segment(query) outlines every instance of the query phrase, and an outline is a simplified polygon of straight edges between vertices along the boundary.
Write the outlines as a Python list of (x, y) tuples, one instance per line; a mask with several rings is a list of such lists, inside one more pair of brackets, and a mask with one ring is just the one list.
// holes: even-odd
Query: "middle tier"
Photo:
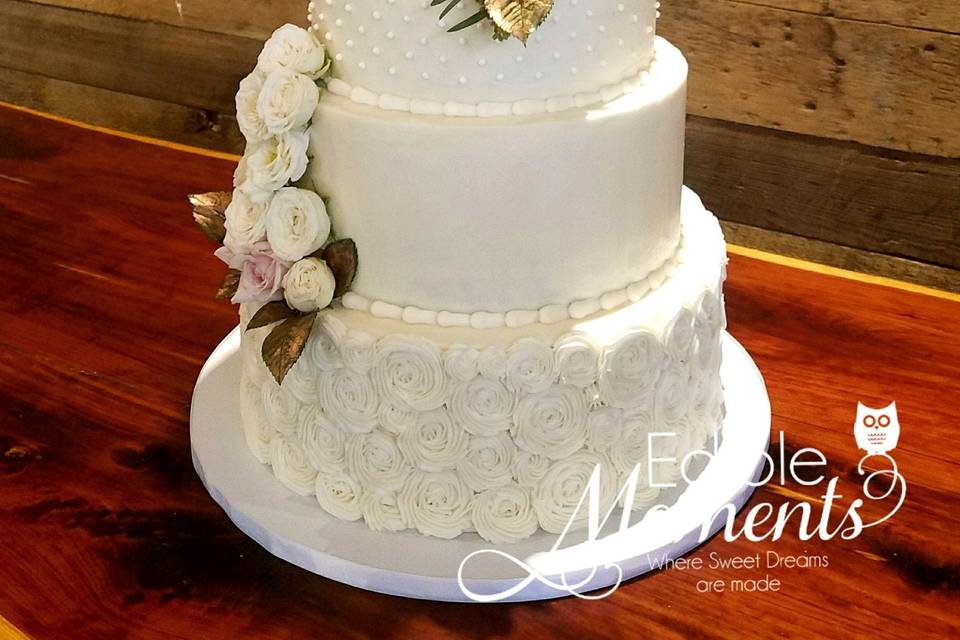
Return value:
[(358, 299), (437, 312), (531, 312), (623, 291), (672, 259), (679, 242), (687, 64), (677, 49), (658, 38), (655, 63), (624, 96), (597, 105), (532, 116), (482, 117), (450, 117), (386, 110), (327, 93), (320, 102), (311, 129), (312, 159), (308, 174), (318, 192), (327, 197), (338, 236), (354, 238), (362, 259), (352, 291)]

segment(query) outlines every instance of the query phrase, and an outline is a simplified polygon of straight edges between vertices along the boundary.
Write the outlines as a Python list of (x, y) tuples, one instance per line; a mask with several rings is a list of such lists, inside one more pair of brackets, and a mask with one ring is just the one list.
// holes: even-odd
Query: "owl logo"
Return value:
[(854, 427), (854, 434), (858, 448), (867, 451), (867, 455), (882, 455), (896, 448), (900, 433), (900, 429), (895, 401), (882, 409), (875, 409), (858, 402), (857, 415)]

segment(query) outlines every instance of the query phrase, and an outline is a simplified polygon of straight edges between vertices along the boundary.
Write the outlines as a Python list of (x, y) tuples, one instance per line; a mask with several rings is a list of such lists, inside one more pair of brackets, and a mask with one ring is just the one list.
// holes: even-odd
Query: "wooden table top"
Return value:
[[(205, 491), (191, 465), (188, 431), (191, 391), (205, 357), (237, 321), (233, 307), (211, 300), (223, 269), (190, 219), (185, 194), (229, 187), (234, 161), (120, 137), (0, 106), (0, 245), (3, 249), (0, 305), (0, 636), (43, 638), (423, 637), (758, 637), (957, 637), (960, 627), (960, 453), (950, 437), (960, 412), (960, 299), (787, 265), (733, 248), (726, 292), (730, 331), (750, 351), (768, 383), (775, 432), (784, 431), (789, 451), (815, 446), (829, 458), (829, 472), (856, 493), (858, 452), (851, 432), (858, 400), (875, 407), (896, 399), (903, 433), (895, 457), (909, 485), (906, 503), (892, 519), (849, 541), (798, 540), (795, 525), (779, 542), (713, 539), (693, 554), (708, 566), (696, 571), (668, 570), (630, 581), (605, 601), (585, 602), (571, 598), (543, 603), (487, 606), (421, 602), (369, 593), (310, 574), (272, 556), (236, 529)], [(718, 569), (710, 561), (768, 553), (827, 557), (827, 568)], [(824, 487), (792, 483), (760, 487), (751, 502), (778, 505), (807, 497), (816, 508)], [(768, 575), (782, 582), (777, 592), (700, 593), (707, 582), (758, 579)]]

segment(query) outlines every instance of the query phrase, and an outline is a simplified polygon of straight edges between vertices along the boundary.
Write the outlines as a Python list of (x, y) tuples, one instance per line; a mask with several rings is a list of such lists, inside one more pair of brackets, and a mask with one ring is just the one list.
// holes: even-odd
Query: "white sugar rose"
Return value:
[(285, 300), (290, 307), (303, 312), (310, 312), (325, 308), (332, 302), (336, 285), (334, 274), (325, 262), (318, 258), (305, 258), (294, 263), (283, 278), (283, 291)]
[(319, 405), (314, 405), (301, 412), (297, 434), (299, 443), (303, 450), (305, 456), (312, 466), (321, 472), (345, 469), (345, 450), (346, 436), (345, 432), (328, 419)]
[(602, 518), (612, 506), (617, 496), (616, 476), (608, 459), (600, 454), (586, 451), (580, 451), (562, 460), (554, 462), (533, 493), (533, 501), (540, 527), (551, 533), (561, 533), (568, 524), (572, 522), (571, 530), (583, 529), (587, 524), (588, 512), (586, 497), (578, 510), (577, 505), (588, 489), (591, 477), (598, 465), (601, 470), (599, 477), (599, 491), (600, 517)]
[(514, 462), (514, 468), (513, 473), (514, 477), (521, 486), (529, 488), (533, 488), (537, 486), (550, 467), (551, 460), (548, 457), (519, 449)]
[(298, 417), (299, 403), (289, 390), (278, 385), (272, 379), (262, 386), (262, 400), (265, 416), (269, 424), (277, 431), (289, 437), (295, 433)]
[(587, 447), (591, 450), (598, 452), (605, 452), (617, 445), (621, 437), (622, 432), (623, 414), (622, 410), (612, 407), (600, 407), (590, 412), (587, 419)]
[(523, 338), (512, 345), (507, 351), (506, 370), (506, 385), (513, 390), (534, 393), (546, 390), (554, 382), (556, 375), (554, 356), (550, 347), (536, 339), (530, 338)]
[(382, 396), (409, 410), (418, 411), (428, 411), (439, 408), (447, 397), (447, 378), (443, 368), (440, 353), (436, 346), (430, 341), (417, 337), (398, 335), (389, 335), (379, 341), (376, 361), (371, 374)]
[(516, 446), (506, 432), (490, 436), (474, 436), (470, 438), (465, 452), (457, 466), (457, 471), (460, 476), (473, 491), (478, 492), (511, 482), (513, 465), (517, 450)]
[(378, 420), (379, 398), (373, 385), (368, 376), (360, 374), (344, 367), (333, 372), (322, 374), (320, 384), (320, 402), (327, 416), (338, 426), (345, 431), (355, 433), (364, 433), (372, 431), (376, 427)]
[(360, 331), (350, 331), (342, 340), (339, 348), (344, 365), (359, 373), (366, 374), (372, 369), (375, 359), (375, 339), (370, 334)]
[(240, 82), (239, 88), (235, 101), (237, 122), (242, 134), (249, 143), (263, 142), (269, 138), (270, 134), (258, 110), (258, 101), (264, 82), (264, 77), (259, 71), (254, 71)]
[(273, 136), (262, 142), (248, 145), (244, 157), (241, 161), (242, 171), (239, 165), (235, 179), (242, 180), (238, 187), (255, 202), (267, 202), (272, 194), (282, 188), (288, 183), (298, 180), (304, 175), (308, 162), (307, 151), (309, 144), (309, 137), (305, 129), (296, 129), (277, 136)]
[(568, 334), (555, 341), (554, 348), (557, 368), (561, 382), (583, 388), (590, 387), (596, 380), (598, 372), (599, 355), (587, 337), (580, 334)]
[(241, 395), (240, 407), (245, 439), (249, 448), (257, 460), (261, 463), (269, 462), (270, 450), (270, 444), (275, 432), (266, 419), (261, 398), (260, 385), (250, 382), (245, 375)]
[(378, 419), (381, 426), (386, 430), (394, 434), (399, 434), (416, 424), (416, 412), (410, 411), (397, 405), (396, 403), (388, 401), (382, 401), (378, 413)]
[(288, 70), (307, 75), (311, 78), (316, 79), (322, 76), (329, 66), (323, 46), (311, 32), (291, 24), (286, 24), (277, 29), (266, 42), (258, 58), (258, 71), (267, 74), (280, 70)]
[(449, 402), (449, 408), (455, 420), (469, 432), (476, 435), (489, 435), (509, 429), (514, 408), (516, 404), (516, 395), (499, 382), (483, 377), (476, 377), (469, 382), (460, 382), (455, 385)]
[(484, 539), (494, 544), (511, 544), (529, 537), (537, 530), (538, 522), (531, 495), (529, 490), (511, 482), (505, 485), (487, 490), (475, 497), (472, 512), (472, 520), (477, 533)]
[(309, 463), (302, 450), (295, 441), (279, 436), (271, 441), (270, 460), (275, 476), (288, 488), (299, 495), (307, 496), (313, 494), (317, 471)]
[(361, 485), (370, 490), (379, 489), (390, 491), (400, 489), (406, 478), (413, 470), (404, 460), (403, 455), (397, 445), (394, 436), (379, 430), (368, 433), (352, 436), (347, 443), (346, 451), (347, 467), (350, 473)]
[(567, 385), (556, 385), (543, 392), (526, 396), (519, 403), (515, 417), (514, 434), (517, 444), (525, 450), (555, 459), (565, 458), (583, 447), (586, 439), (586, 421), (587, 407), (582, 393), (577, 388)]
[(364, 493), (360, 501), (360, 507), (365, 522), (373, 531), (400, 531), (409, 527), (400, 510), (397, 494), (393, 491), (377, 490)]
[(664, 364), (663, 350), (657, 336), (645, 331), (635, 331), (624, 336), (608, 347), (603, 354), (599, 383), (600, 397), (608, 405), (626, 409), (637, 406), (653, 390)]
[(413, 465), (425, 471), (440, 471), (454, 468), (467, 450), (469, 437), (462, 427), (455, 423), (444, 408), (420, 413), (416, 416), (414, 424), (398, 435), (398, 444), (406, 459)]
[(266, 212), (265, 223), (267, 238), (275, 255), (284, 260), (295, 261), (313, 253), (323, 246), (330, 234), (331, 224), (322, 198), (313, 191), (291, 187), (286, 187), (278, 190), (271, 200)]
[(358, 482), (345, 473), (337, 471), (317, 473), (315, 487), (316, 498), (321, 507), (330, 514), (341, 520), (354, 521), (362, 518), (361, 504), (363, 495), (363, 491)]
[(271, 135), (278, 135), (304, 126), (308, 124), (319, 101), (320, 92), (314, 80), (302, 74), (287, 70), (279, 70), (269, 74), (263, 84), (258, 98), (257, 107), (263, 124)]
[(451, 540), (469, 528), (473, 494), (463, 481), (453, 471), (430, 473), (416, 470), (408, 478), (398, 496), (400, 510), (405, 520), (422, 534)]
[(479, 352), (475, 349), (466, 345), (459, 344), (448, 347), (443, 355), (443, 359), (446, 370), (452, 378), (460, 381), (467, 382), (471, 380), (477, 375), (478, 371)]

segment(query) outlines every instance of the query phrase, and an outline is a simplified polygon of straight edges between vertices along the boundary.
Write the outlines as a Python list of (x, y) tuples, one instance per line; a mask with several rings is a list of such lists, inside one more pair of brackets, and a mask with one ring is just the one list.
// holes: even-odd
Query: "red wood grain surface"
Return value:
[[(229, 187), (232, 162), (104, 134), (0, 107), (0, 497), (0, 614), (9, 627), (35, 638), (549, 637), (958, 637), (960, 576), (960, 459), (953, 436), (960, 414), (960, 302), (733, 255), (727, 291), (730, 331), (749, 349), (767, 380), (774, 413), (774, 431), (784, 430), (790, 452), (810, 445), (823, 451), (846, 490), (856, 490), (858, 453), (851, 433), (858, 400), (876, 407), (896, 399), (903, 433), (895, 456), (910, 486), (906, 502), (896, 517), (850, 541), (800, 541), (794, 532), (776, 542), (713, 539), (693, 554), (707, 561), (762, 553), (826, 555), (829, 567), (804, 569), (664, 571), (629, 582), (604, 601), (586, 602), (571, 598), (543, 603), (489, 606), (430, 603), (376, 595), (317, 577), (271, 556), (236, 529), (206, 493), (191, 466), (188, 436), (189, 405), (193, 384), (204, 359), (236, 322), (234, 309), (211, 299), (223, 271), (209, 244), (192, 226), (185, 194)], [(778, 592), (702, 594), (702, 581), (759, 578), (768, 574), (782, 581)], [(758, 489), (751, 504), (817, 499), (824, 488), (789, 484)]]

